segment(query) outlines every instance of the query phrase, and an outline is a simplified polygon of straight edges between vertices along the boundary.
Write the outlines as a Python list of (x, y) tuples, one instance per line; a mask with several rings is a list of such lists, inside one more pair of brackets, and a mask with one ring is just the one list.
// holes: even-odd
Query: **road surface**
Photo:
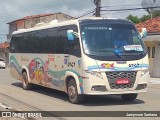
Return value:
[[(116, 96), (87, 96), (85, 102), (79, 105), (72, 104), (68, 102), (68, 99), (66, 94), (65, 93), (50, 89), (42, 87), (35, 87), (35, 89), (28, 91), (23, 90), (21, 86), (22, 86), (21, 82), (9, 76), (9, 69), (0, 69), (0, 111), (6, 110), (7, 107), (8, 111), (12, 110), (19, 111), (160, 111), (160, 85), (158, 82), (154, 82), (154, 80), (149, 80), (152, 81), (149, 85), (148, 92), (146, 93), (140, 93), (138, 97), (135, 101), (131, 102), (126, 102), (122, 101), (120, 97)], [(134, 120), (134, 118), (122, 117), (106, 117), (108, 118), (102, 117), (90, 117), (85, 119), (89, 120)], [(47, 119), (51, 119), (55, 120), (56, 119), (61, 120), (65, 119), (68, 120), (80, 120), (85, 118), (81, 117), (77, 118), (69, 117), (57, 117), (53, 118), (49, 117), (51, 118), (44, 118), (47, 120)], [(137, 120), (159, 120), (160, 118), (156, 117), (151, 117), (145, 118), (143, 117), (139, 118), (138, 116)], [(5, 118), (2, 119), (5, 120)], [(13, 119), (8, 119), (11, 120)]]

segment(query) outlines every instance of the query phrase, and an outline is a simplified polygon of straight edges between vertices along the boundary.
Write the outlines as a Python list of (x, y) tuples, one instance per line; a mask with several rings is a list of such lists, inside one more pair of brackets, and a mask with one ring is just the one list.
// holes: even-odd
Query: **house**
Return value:
[(19, 29), (25, 29), (34, 27), (37, 23), (44, 23), (42, 22), (46, 23), (51, 22), (51, 21), (56, 19), (60, 20), (64, 20), (75, 19), (75, 18), (70, 16), (63, 13), (51, 13), (47, 14), (43, 14), (37, 15), (27, 16), (17, 20), (15, 20), (6, 24), (10, 25), (9, 26), (9, 34), (7, 36), (8, 40), (10, 39), (13, 32)]
[(9, 62), (9, 43), (7, 42), (4, 43), (0, 43), (0, 58), (3, 58), (5, 61), (7, 66)]
[(146, 46), (148, 51), (149, 61), (150, 66), (149, 69), (151, 77), (160, 77), (160, 16), (149, 20), (147, 20), (145, 21), (136, 25), (139, 31), (142, 28), (146, 28), (148, 33), (146, 38), (144, 40)]

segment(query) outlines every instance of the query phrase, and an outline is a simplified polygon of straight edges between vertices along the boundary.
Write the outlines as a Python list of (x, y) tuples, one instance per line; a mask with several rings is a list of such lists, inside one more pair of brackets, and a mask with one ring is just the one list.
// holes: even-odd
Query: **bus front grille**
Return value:
[[(106, 75), (111, 89), (125, 89), (132, 88), (134, 86), (136, 78), (137, 72), (138, 71), (115, 71), (111, 72), (106, 72)], [(129, 81), (129, 83), (125, 83), (117, 84), (117, 80), (119, 80), (120, 79), (124, 80), (122, 79), (128, 79)]]

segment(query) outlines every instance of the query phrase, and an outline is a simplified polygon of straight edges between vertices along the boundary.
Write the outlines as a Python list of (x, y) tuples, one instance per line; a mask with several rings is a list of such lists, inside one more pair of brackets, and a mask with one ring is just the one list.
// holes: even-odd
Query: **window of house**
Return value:
[(155, 47), (152, 47), (152, 58), (155, 58)]
[(151, 47), (147, 47), (148, 57), (150, 58), (151, 51)]

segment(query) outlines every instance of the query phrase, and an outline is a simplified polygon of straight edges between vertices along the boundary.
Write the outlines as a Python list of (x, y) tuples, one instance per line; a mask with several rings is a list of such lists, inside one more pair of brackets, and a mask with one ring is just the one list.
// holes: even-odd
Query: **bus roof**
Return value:
[(63, 21), (54, 20), (49, 23), (39, 23), (36, 25), (34, 26), (36, 27), (25, 29), (20, 29), (16, 31), (15, 31), (11, 34), (16, 34), (21, 33), (33, 31), (44, 29), (55, 27), (67, 25), (73, 24), (77, 24), (77, 20), (73, 20)]
[(129, 20), (125, 19), (110, 18), (100, 17), (88, 17), (86, 18), (74, 19), (62, 21), (61, 19), (61, 21), (57, 20), (54, 20), (49, 23), (39, 23), (36, 25), (34, 26), (36, 27), (25, 29), (20, 29), (16, 31), (15, 31), (11, 34), (17, 34), (27, 32), (39, 30), (44, 29), (55, 27), (63, 26), (66, 25), (77, 24), (81, 21), (82, 22), (92, 22), (93, 20), (96, 21), (94, 20), (100, 21), (102, 20), (115, 21), (126, 23), (131, 23)]

